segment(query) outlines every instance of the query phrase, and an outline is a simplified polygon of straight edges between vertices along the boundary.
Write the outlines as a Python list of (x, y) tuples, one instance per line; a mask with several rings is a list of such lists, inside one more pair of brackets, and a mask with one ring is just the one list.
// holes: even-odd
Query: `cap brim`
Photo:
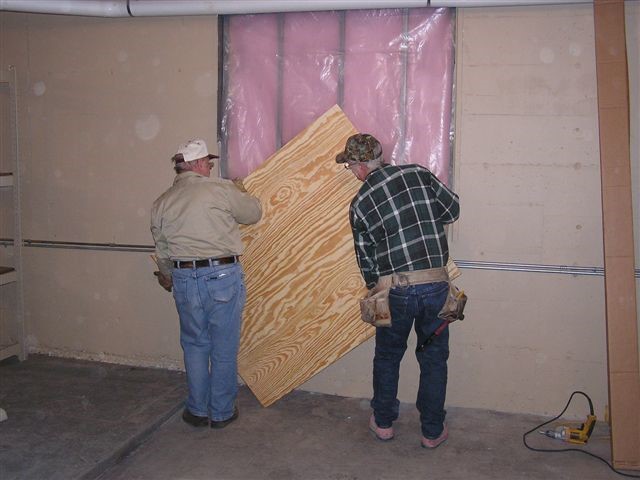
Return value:
[(338, 163), (346, 163), (349, 161), (344, 153), (341, 153), (337, 155), (335, 160), (337, 164)]
[[(172, 158), (171, 156), (171, 161), (175, 163), (181, 163), (185, 161), (184, 158), (183, 154), (175, 154)], [(201, 157), (204, 158), (208, 158), (209, 160), (213, 159), (217, 159), (221, 157), (211, 154), (209, 154), (205, 157)]]

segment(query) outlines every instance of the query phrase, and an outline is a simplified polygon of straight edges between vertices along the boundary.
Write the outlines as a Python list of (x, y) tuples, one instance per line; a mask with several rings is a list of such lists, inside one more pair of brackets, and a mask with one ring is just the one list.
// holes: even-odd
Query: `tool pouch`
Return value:
[(438, 315), (439, 318), (451, 322), (464, 319), (464, 309), (467, 301), (467, 297), (463, 290), (461, 290), (451, 283), (449, 283), (449, 291), (444, 305)]
[(387, 288), (376, 292), (376, 293), (371, 292), (365, 297), (360, 300), (360, 305), (361, 317), (364, 322), (371, 324), (377, 327), (390, 327), (392, 323), (389, 305), (389, 289)]

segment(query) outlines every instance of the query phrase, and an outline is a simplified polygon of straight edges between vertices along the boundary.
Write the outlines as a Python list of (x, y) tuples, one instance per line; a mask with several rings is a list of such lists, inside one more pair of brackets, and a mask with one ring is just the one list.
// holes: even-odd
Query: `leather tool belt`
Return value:
[(438, 282), (443, 281), (448, 282), (449, 278), (446, 267), (439, 267), (439, 268), (393, 273), (393, 274), (380, 277), (377, 283), (369, 292), (366, 297), (360, 299), (360, 307), (362, 320), (377, 327), (389, 327), (392, 325), (388, 298), (390, 289), (396, 287), (404, 287), (412, 285)]
[(467, 296), (464, 291), (455, 286), (453, 283), (449, 282), (449, 289), (446, 301), (439, 313), (438, 317), (448, 323), (458, 320), (464, 320), (465, 317), (463, 312), (467, 302)]

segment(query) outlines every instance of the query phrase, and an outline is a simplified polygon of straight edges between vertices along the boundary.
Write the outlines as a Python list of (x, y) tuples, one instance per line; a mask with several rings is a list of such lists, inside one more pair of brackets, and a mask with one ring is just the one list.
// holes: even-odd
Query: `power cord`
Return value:
[(593, 416), (593, 403), (587, 394), (581, 391), (574, 391), (571, 395), (566, 405), (560, 414), (553, 418), (537, 426), (523, 434), (523, 442), (526, 448), (533, 451), (540, 452), (549, 453), (568, 452), (573, 451), (583, 453), (599, 460), (607, 465), (615, 473), (626, 477), (635, 478), (640, 478), (640, 475), (630, 474), (619, 471), (605, 459), (588, 451), (576, 448), (550, 449), (542, 449), (531, 447), (527, 442), (527, 436), (542, 427), (559, 419), (566, 411), (575, 395), (580, 394), (586, 398), (589, 404), (591, 413)]

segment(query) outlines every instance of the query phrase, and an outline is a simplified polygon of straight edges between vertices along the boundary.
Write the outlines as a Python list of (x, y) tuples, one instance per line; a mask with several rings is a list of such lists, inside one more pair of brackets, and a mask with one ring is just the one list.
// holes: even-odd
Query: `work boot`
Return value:
[(378, 427), (377, 423), (376, 423), (374, 414), (372, 414), (369, 421), (369, 429), (373, 432), (377, 439), (384, 441), (388, 441), (393, 439), (394, 437), (393, 427), (384, 428)]
[(209, 421), (208, 417), (203, 417), (192, 414), (186, 407), (183, 411), (182, 416), (183, 421), (195, 427), (203, 427), (208, 425)]
[(448, 439), (448, 429), (445, 423), (442, 433), (438, 437), (434, 439), (430, 439), (422, 436), (421, 443), (422, 448), (432, 449), (436, 448), (443, 443)]
[(234, 411), (231, 417), (225, 420), (219, 421), (217, 421), (211, 420), (210, 425), (211, 428), (216, 429), (220, 429), (225, 427), (237, 419), (239, 415), (239, 411), (237, 406), (235, 406)]

